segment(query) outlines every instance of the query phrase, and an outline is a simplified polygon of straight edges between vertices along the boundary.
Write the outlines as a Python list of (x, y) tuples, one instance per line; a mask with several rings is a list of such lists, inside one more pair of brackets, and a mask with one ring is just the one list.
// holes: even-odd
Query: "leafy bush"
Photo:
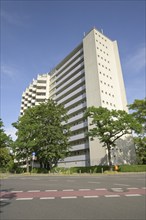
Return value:
[(119, 165), (119, 172), (146, 172), (146, 165)]
[(31, 171), (31, 173), (48, 173), (48, 170), (44, 168), (33, 168)]

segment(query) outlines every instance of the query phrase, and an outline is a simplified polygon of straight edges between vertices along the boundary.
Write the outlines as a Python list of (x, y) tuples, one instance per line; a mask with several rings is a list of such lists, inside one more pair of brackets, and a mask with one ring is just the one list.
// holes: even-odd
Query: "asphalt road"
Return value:
[(20, 220), (29, 219), (33, 220), (54, 219), (70, 220), (76, 219), (81, 220), (85, 219), (88, 220), (92, 219), (111, 220), (146, 220), (146, 174), (142, 173), (140, 174), (104, 175), (74, 176), (43, 176), (39, 175), (35, 176), (30, 176), (14, 175), (1, 180), (1, 211), (0, 209), (1, 220)]

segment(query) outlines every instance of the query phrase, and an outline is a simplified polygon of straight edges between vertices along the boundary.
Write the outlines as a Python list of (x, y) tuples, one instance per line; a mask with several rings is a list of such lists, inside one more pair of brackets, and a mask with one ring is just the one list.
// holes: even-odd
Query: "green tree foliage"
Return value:
[(36, 153), (37, 160), (46, 168), (50, 169), (57, 164), (59, 160), (64, 158), (67, 154), (69, 150), (68, 137), (69, 139), (69, 128), (66, 124), (68, 118), (65, 110), (63, 106), (54, 102), (53, 100), (49, 100), (49, 101), (33, 107), (26, 110), (24, 115), (19, 118), (18, 122), (14, 123), (13, 125), (17, 130), (17, 137), (15, 144), (15, 150), (17, 153), (17, 158), (21, 159), (25, 159), (29, 160), (32, 156), (32, 152)]
[(12, 161), (12, 155), (11, 157), (10, 152), (8, 148), (9, 147), (12, 145), (12, 141), (11, 137), (6, 134), (3, 128), (4, 126), (1, 118), (0, 121), (0, 167), (5, 169), (9, 167), (9, 165)]
[(8, 149), (6, 148), (0, 148), (0, 168), (8, 169), (10, 164), (12, 161), (12, 156), (10, 154)]
[(3, 128), (4, 127), (1, 117), (0, 120), (0, 148), (9, 147), (12, 140), (11, 140), (10, 136), (8, 136), (5, 132)]
[(138, 159), (138, 163), (142, 164), (146, 164), (146, 99), (140, 100), (136, 99), (133, 103), (128, 106), (131, 111), (132, 109), (132, 111), (131, 115), (138, 120), (141, 125), (142, 125), (142, 130), (140, 131), (136, 131), (137, 135), (138, 136), (134, 137), (134, 141), (136, 146), (136, 151)]
[(130, 115), (126, 112), (122, 110), (111, 110), (111, 111), (106, 108), (100, 107), (98, 108), (94, 107), (90, 107), (86, 110), (85, 114), (85, 118), (89, 117), (90, 122), (91, 121), (90, 125), (93, 127), (89, 130), (88, 135), (93, 139), (96, 137), (98, 137), (103, 146), (107, 148), (108, 156), (108, 158), (110, 169), (112, 169), (111, 152), (111, 148), (115, 147), (116, 145), (116, 141), (124, 135), (127, 134), (131, 134), (131, 130), (135, 130), (140, 131), (141, 127), (137, 121), (136, 119), (135, 119)]

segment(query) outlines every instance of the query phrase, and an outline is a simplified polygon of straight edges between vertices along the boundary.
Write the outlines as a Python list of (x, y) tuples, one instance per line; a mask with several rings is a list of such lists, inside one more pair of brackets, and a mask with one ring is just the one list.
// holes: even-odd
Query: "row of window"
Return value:
[(104, 64), (98, 63), (99, 66), (101, 66), (107, 70), (110, 71), (112, 70), (106, 66), (102, 65)]
[(110, 96), (114, 97), (114, 94), (109, 93), (106, 91), (105, 93), (102, 89), (101, 92), (107, 95), (108, 94)]
[(97, 34), (98, 36), (99, 37), (105, 41), (106, 42), (107, 41), (104, 37), (99, 34), (95, 32), (96, 36)]
[(101, 56), (98, 54), (97, 56), (103, 60), (108, 63), (110, 63), (110, 61), (106, 59), (105, 59)]
[(80, 134), (87, 132), (87, 129), (82, 129), (72, 132), (72, 136)]
[(103, 102), (104, 104), (116, 107), (116, 105), (107, 101), (102, 100), (102, 104)]
[(84, 155), (89, 153), (89, 150), (87, 148), (86, 150), (82, 150), (76, 151), (71, 152), (70, 155), (71, 156)]
[[(101, 43), (103, 42), (101, 42), (97, 40), (95, 41), (97, 42), (101, 45), (107, 49), (109, 48), (105, 45)], [(98, 47), (98, 49), (99, 49), (99, 48)]]
[(71, 148), (72, 147), (77, 145), (84, 144), (89, 142), (87, 138), (84, 139), (75, 141), (74, 141), (70, 143)]
[[(100, 79), (100, 83), (108, 86), (109, 87), (113, 88), (113, 85), (111, 85), (108, 83), (104, 82), (101, 80)], [(112, 77), (109, 78), (112, 79)]]
[(101, 49), (98, 47), (97, 46), (98, 51), (99, 49), (101, 53), (102, 51), (105, 55), (109, 56), (109, 54), (105, 51)]
[(102, 75), (107, 77), (108, 78), (112, 79), (113, 78), (108, 75), (104, 73), (103, 73), (100, 71), (99, 73)]

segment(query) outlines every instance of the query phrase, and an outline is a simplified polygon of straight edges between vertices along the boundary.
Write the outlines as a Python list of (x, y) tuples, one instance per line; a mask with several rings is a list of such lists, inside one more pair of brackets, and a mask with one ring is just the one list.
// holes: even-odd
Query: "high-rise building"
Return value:
[(35, 78), (31, 84), (30, 84), (28, 88), (26, 88), (25, 92), (23, 92), (22, 96), (21, 107), (20, 114), (23, 115), (24, 111), (29, 107), (31, 107), (37, 105), (42, 102), (43, 102), (49, 98), (49, 84), (50, 76), (48, 74), (44, 74), (42, 75), (38, 75), (36, 81)]
[[(83, 41), (49, 73), (38, 76), (37, 80), (34, 80), (32, 84), (25, 91), (22, 96), (21, 115), (27, 107), (37, 104), (49, 98), (55, 100), (59, 103), (63, 104), (67, 110), (69, 117), (68, 123), (70, 124), (72, 134), (70, 138), (71, 156), (66, 158), (62, 161), (59, 162), (59, 166), (67, 167), (76, 166), (87, 166), (92, 165), (107, 164), (107, 153), (105, 148), (103, 148), (97, 137), (93, 142), (87, 137), (86, 133), (90, 128), (90, 124), (89, 120), (85, 120), (83, 116), (86, 109), (91, 106), (99, 107), (100, 106), (110, 109), (119, 109), (127, 111), (127, 104), (124, 84), (118, 50), (117, 42), (111, 40), (98, 30), (94, 28), (84, 36)], [(130, 163), (134, 158), (135, 153), (133, 145), (128, 136), (123, 138), (118, 144), (120, 145), (120, 150), (113, 151), (113, 162), (120, 163)]]

